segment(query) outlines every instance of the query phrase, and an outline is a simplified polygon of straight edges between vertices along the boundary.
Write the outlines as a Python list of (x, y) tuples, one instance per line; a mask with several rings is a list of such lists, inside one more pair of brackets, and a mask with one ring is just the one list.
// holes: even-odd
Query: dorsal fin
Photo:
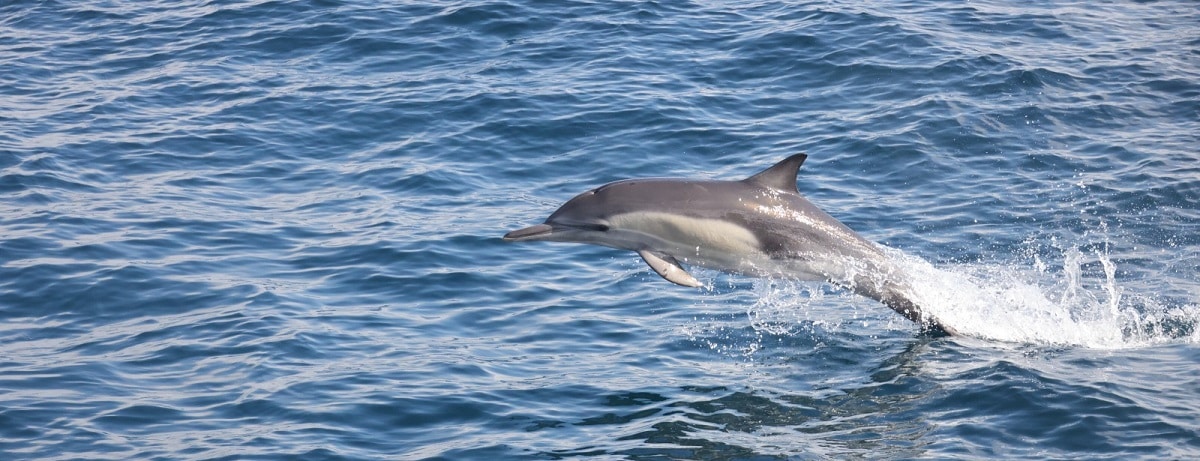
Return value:
[(807, 158), (807, 154), (801, 153), (791, 156), (760, 172), (744, 180), (744, 182), (753, 183), (768, 188), (780, 191), (798, 193), (796, 182), (800, 167)]

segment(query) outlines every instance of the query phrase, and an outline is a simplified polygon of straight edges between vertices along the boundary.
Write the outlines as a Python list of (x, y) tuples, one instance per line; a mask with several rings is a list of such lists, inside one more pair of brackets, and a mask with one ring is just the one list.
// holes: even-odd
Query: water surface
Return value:
[[(947, 2), (903, 2), (425, 2), (18, 2), (0, 6), (0, 399), (0, 450), (14, 459), (945, 459), (1185, 459), (1200, 456), (1200, 332), (1200, 135), (1200, 11), (1190, 2), (1059, 4), (997, 1)], [(574, 194), (609, 181), (646, 176), (739, 179), (801, 150), (811, 155), (798, 180), (801, 192), (835, 217), (909, 261), (933, 310), (966, 335), (932, 339), (880, 304), (818, 284), (753, 279), (698, 269), (709, 290), (686, 289), (664, 282), (631, 253), (584, 245), (502, 243), (503, 232), (537, 222)]]

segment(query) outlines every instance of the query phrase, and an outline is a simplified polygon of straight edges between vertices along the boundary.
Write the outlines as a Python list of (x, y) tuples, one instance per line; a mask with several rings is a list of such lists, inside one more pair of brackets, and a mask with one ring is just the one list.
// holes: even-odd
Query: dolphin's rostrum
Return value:
[(795, 181), (806, 154), (796, 154), (757, 174), (740, 181), (669, 179), (636, 179), (614, 182), (575, 196), (548, 217), (544, 223), (506, 233), (504, 241), (553, 241), (589, 243), (637, 252), (654, 271), (667, 280), (683, 286), (698, 287), (703, 285), (682, 267), (685, 263), (744, 275), (827, 281), (880, 301), (933, 334), (953, 332), (912, 302), (905, 274), (876, 246), (799, 195)]

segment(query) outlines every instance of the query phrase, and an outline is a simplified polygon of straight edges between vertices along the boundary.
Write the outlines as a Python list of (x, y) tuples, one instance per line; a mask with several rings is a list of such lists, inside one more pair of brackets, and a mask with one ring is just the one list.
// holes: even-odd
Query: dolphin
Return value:
[(911, 284), (895, 262), (877, 246), (799, 195), (796, 178), (807, 154), (795, 154), (746, 179), (731, 181), (651, 178), (616, 181), (577, 195), (555, 211), (541, 224), (509, 232), (502, 237), (507, 242), (546, 241), (588, 243), (637, 252), (656, 273), (670, 282), (687, 287), (704, 286), (684, 268), (687, 264), (742, 275), (828, 282), (879, 301), (918, 325), (926, 333), (943, 335), (955, 333), (911, 301)]

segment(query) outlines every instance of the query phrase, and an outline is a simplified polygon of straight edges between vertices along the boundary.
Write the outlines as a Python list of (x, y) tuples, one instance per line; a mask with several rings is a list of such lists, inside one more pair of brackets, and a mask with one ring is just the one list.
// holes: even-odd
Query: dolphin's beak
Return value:
[(509, 232), (504, 235), (502, 239), (509, 242), (528, 241), (532, 241), (541, 240), (550, 235), (554, 229), (548, 224), (539, 224), (533, 226)]

